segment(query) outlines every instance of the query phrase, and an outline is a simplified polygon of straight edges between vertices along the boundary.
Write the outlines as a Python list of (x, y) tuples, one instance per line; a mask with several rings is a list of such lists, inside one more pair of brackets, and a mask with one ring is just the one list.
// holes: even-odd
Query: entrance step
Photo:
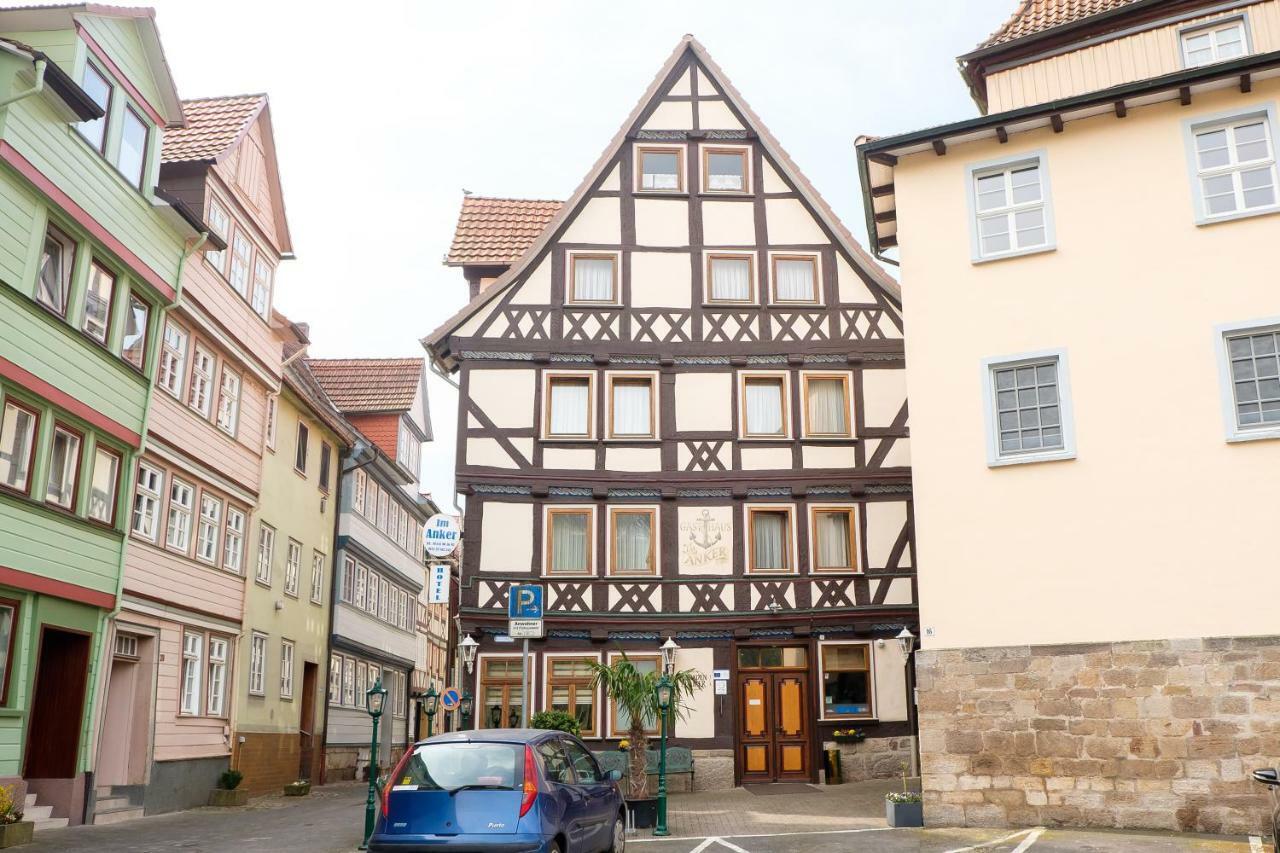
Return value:
[(144, 811), (143, 807), (128, 805), (126, 800), (124, 805), (106, 809), (100, 808), (95, 812), (93, 825), (105, 825), (125, 822), (143, 817)]
[(30, 808), (36, 805), (37, 799), (37, 795), (33, 793), (26, 794), (24, 808)]
[(32, 805), (25, 808), (24, 813), (24, 819), (38, 822), (52, 818), (52, 806), (36, 806)]
[(98, 798), (95, 803), (95, 814), (99, 814), (106, 811), (110, 811), (131, 806), (130, 800), (126, 797), (119, 796), (115, 797), (108, 796)]
[(63, 828), (67, 827), (69, 823), (69, 819), (65, 817), (60, 818), (50, 818), (43, 820), (38, 820), (34, 821), (33, 832), (39, 832), (43, 830)]
[(52, 806), (43, 806), (37, 805), (38, 795), (33, 793), (28, 793), (25, 798), (24, 819), (33, 822), (33, 831), (37, 832), (48, 829), (62, 828), (68, 826), (70, 820), (65, 817), (52, 818)]

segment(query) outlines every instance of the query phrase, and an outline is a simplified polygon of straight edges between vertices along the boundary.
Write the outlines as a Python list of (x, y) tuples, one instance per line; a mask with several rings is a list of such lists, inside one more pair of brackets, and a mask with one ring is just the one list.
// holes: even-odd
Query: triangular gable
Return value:
[(762, 175), (762, 180), (785, 179), (824, 226), (852, 265), (848, 271), (865, 280), (868, 287), (878, 289), (895, 309), (900, 303), (899, 285), (859, 245), (770, 132), (695, 38), (685, 35), (579, 186), (530, 247), (500, 278), (421, 342), (430, 349), (464, 326), (474, 328), (476, 316), (535, 267), (535, 262), (543, 262), (543, 255), (588, 205), (592, 191), (610, 186), (618, 180), (615, 162), (631, 136), (641, 129), (681, 129), (685, 120), (692, 121), (692, 111), (666, 106), (665, 96), (687, 96), (696, 74), (700, 85), (709, 87), (704, 94), (721, 94), (728, 108), (726, 114), (756, 134), (765, 154), (777, 167), (779, 173)]
[(257, 210), (271, 223), (274, 239), (282, 255), (289, 256), (293, 250), (287, 218), (268, 100), (264, 95), (262, 108), (245, 127), (228, 149), (227, 153), (236, 153), (238, 162), (244, 156), (261, 157), (260, 168), (239, 170), (233, 177), (237, 187)]

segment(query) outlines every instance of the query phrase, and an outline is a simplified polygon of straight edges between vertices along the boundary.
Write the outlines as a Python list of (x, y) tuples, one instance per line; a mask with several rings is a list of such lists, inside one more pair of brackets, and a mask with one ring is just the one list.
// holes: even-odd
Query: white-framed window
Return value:
[(810, 572), (815, 573), (845, 573), (861, 571), (861, 555), (859, 545), (859, 508), (853, 504), (812, 504), (808, 507), (810, 522)]
[(393, 588), (385, 577), (380, 576), (379, 581), (380, 593), (378, 602), (377, 615), (382, 621), (389, 621), (389, 611), (391, 595)]
[(235, 435), (237, 429), (240, 399), (241, 378), (238, 373), (229, 370), (225, 364), (222, 369), (218, 403), (217, 426), (228, 434)]
[(194, 487), (172, 476), (170, 482), (166, 532), (166, 547), (172, 550), (184, 553), (189, 549), (192, 513), (194, 504)]
[(227, 517), (223, 543), (223, 570), (237, 574), (241, 573), (243, 553), (243, 545), (245, 526), (245, 514), (241, 510), (228, 506), (227, 511)]
[(283, 638), (281, 644), (280, 677), (280, 698), (293, 699), (294, 663), (294, 642)]
[(254, 631), (251, 638), (251, 648), (248, 691), (251, 695), (265, 696), (265, 665), (268, 636)]
[(207, 418), (210, 413), (213, 380), (215, 363), (214, 356), (200, 345), (196, 343), (194, 350), (187, 405)]
[(812, 305), (821, 303), (821, 266), (818, 254), (775, 253), (771, 252), (769, 256), (769, 269), (772, 288), (772, 302), (779, 304), (789, 304)]
[(206, 703), (207, 715), (214, 717), (224, 716), (226, 708), (226, 695), (228, 651), (228, 643), (226, 639), (210, 636), (208, 642), (208, 693)]
[(1202, 66), (1242, 56), (1250, 51), (1244, 18), (1235, 18), (1185, 29), (1180, 34), (1181, 49), (1184, 68), (1190, 68)]
[(1280, 317), (1225, 325), (1217, 327), (1215, 337), (1220, 377), (1223, 415), (1227, 440), (1232, 442), (1276, 438), (1280, 438), (1280, 350)]
[(216, 564), (218, 552), (218, 538), (221, 526), (223, 505), (221, 501), (206, 492), (202, 492), (200, 498), (200, 507), (195, 555), (197, 559), (210, 564)]
[(275, 530), (264, 522), (260, 526), (255, 575), (255, 580), (259, 583), (270, 586), (272, 570)]
[(297, 598), (300, 567), (301, 544), (290, 538), (287, 544), (286, 572), (284, 580), (284, 593)]
[(377, 521), (376, 525), (379, 530), (385, 533), (389, 530), (389, 516), (390, 498), (387, 490), (380, 490), (378, 504)]
[(356, 703), (355, 696), (355, 661), (350, 658), (343, 658), (343, 677), (342, 704), (353, 707)]
[[(222, 204), (211, 197), (209, 204), (208, 217), (208, 224), (211, 230), (225, 242), (230, 235), (230, 218)], [(205, 260), (221, 274), (225, 274), (225, 251), (209, 248), (204, 253)]]
[(706, 252), (706, 288), (705, 301), (710, 304), (754, 304), (756, 300), (756, 283), (755, 264), (756, 256), (752, 253), (725, 251)]
[(139, 463), (131, 526), (133, 533), (151, 542), (156, 542), (160, 503), (163, 484), (163, 473), (159, 470), (143, 463)]
[(1189, 164), (1192, 172), (1197, 224), (1205, 224), (1280, 210), (1275, 147), (1277, 125), (1274, 106), (1268, 104), (1257, 110), (1242, 114), (1221, 115), (1192, 119), (1185, 122)]
[(369, 614), (377, 616), (379, 605), (381, 589), (380, 576), (375, 572), (369, 570), (366, 597), (366, 609)]
[(249, 290), (249, 274), (252, 252), (252, 245), (244, 233), (242, 228), (237, 228), (232, 243), (232, 251), (230, 267), (229, 280), (232, 286), (240, 296), (248, 299), (250, 295)]
[(130, 184), (140, 190), (144, 188), (144, 177), (149, 134), (149, 129), (147, 124), (132, 106), (126, 105), (123, 114), (120, 139), (116, 160), (117, 168)]
[(403, 417), (399, 421), (397, 444), (397, 461), (404, 467), (417, 474), (419, 465), (420, 444), (416, 435), (409, 423), (407, 418)]
[(595, 374), (591, 372), (576, 372), (548, 371), (543, 374), (543, 398), (544, 402), (543, 431), (544, 438), (587, 439), (594, 437), (595, 414)]
[(619, 257), (617, 253), (581, 252), (570, 252), (568, 256), (567, 273), (566, 304), (617, 305), (620, 297), (619, 274)]
[(365, 493), (367, 476), (363, 469), (357, 469), (354, 473), (352, 480), (353, 484), (352, 500), (352, 510), (358, 513), (364, 515), (365, 499)]
[(353, 602), (355, 606), (363, 610), (367, 608), (368, 588), (369, 571), (364, 565), (358, 565), (352, 561), (348, 564), (354, 568), (355, 579), (355, 596)]
[(180, 710), (184, 715), (197, 715), (201, 714), (203, 657), (203, 635), (198, 633), (184, 632), (183, 639), (182, 684)]
[(982, 362), (988, 445), (988, 462), (990, 466), (1069, 459), (1075, 458), (1076, 452), (1066, 350), (1050, 350), (1011, 356), (986, 359)]
[(822, 702), (821, 719), (828, 720), (870, 718), (874, 716), (874, 685), (873, 645), (868, 642), (842, 642), (823, 642), (819, 644), (819, 668)]
[(606, 377), (608, 408), (606, 415), (606, 434), (611, 439), (652, 439), (658, 436), (657, 403), (658, 377), (656, 373), (629, 372), (609, 372)]
[(268, 315), (273, 274), (273, 267), (259, 254), (255, 261), (254, 268), (253, 288), (251, 304), (255, 311), (266, 319)]
[(328, 698), (329, 704), (340, 705), (342, 701), (342, 685), (343, 669), (342, 656), (335, 654), (331, 654), (329, 675)]
[(161, 388), (175, 398), (181, 399), (184, 375), (188, 333), (171, 321), (166, 321), (163, 336), (158, 378), (157, 383)]
[(595, 575), (595, 553), (596, 509), (594, 505), (549, 505), (544, 508), (544, 552), (543, 574), (548, 576), (575, 575)]
[(978, 262), (1054, 249), (1054, 232), (1046, 154), (1037, 151), (1017, 158), (971, 165), (967, 168), (968, 178), (967, 194), (970, 216), (972, 261)]
[(353, 558), (349, 556), (344, 556), (342, 568), (341, 585), (339, 591), (340, 600), (349, 604), (355, 604), (356, 580), (356, 564)]
[(269, 395), (267, 399), (267, 408), (264, 440), (267, 450), (275, 451), (277, 429), (278, 413), (278, 395)]
[(781, 371), (746, 371), (738, 374), (739, 411), (739, 434), (742, 439), (785, 439), (790, 437), (790, 378), (788, 373)]
[(313, 555), (311, 575), (310, 601), (315, 604), (322, 604), (323, 596), (324, 566), (325, 559), (325, 555), (317, 551), (313, 551)]
[(371, 477), (366, 479), (365, 500), (365, 517), (376, 526), (377, 517), (378, 497), (381, 490), (377, 482)]

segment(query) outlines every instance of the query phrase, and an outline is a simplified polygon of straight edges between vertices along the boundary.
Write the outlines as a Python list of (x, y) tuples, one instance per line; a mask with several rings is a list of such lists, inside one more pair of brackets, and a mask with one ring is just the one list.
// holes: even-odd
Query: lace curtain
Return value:
[(775, 298), (781, 301), (815, 301), (815, 265), (811, 260), (779, 259), (775, 262)]
[(614, 545), (616, 560), (615, 570), (619, 572), (647, 572), (651, 570), (650, 560), (651, 538), (651, 517), (648, 513), (620, 512), (614, 515)]
[(745, 385), (745, 394), (747, 433), (751, 435), (774, 435), (783, 433), (782, 414), (782, 382), (772, 380), (748, 380)]
[(851, 566), (850, 556), (849, 515), (843, 512), (822, 512), (817, 514), (815, 522), (817, 537), (817, 558), (819, 568), (846, 568)]
[(551, 573), (579, 573), (586, 572), (588, 567), (588, 513), (557, 513), (552, 515), (551, 533), (552, 541), (552, 564), (550, 568)]
[(754, 556), (752, 569), (779, 570), (786, 568), (785, 552), (786, 530), (786, 513), (770, 512), (757, 512), (752, 515), (752, 532)]
[(846, 434), (848, 430), (848, 415), (844, 392), (844, 380), (837, 378), (814, 378), (807, 381), (807, 414), (810, 433), (819, 434)]
[(711, 296), (713, 300), (736, 301), (747, 301), (751, 298), (750, 275), (750, 262), (746, 259), (726, 259), (714, 259), (711, 264), (712, 274), (712, 289)]

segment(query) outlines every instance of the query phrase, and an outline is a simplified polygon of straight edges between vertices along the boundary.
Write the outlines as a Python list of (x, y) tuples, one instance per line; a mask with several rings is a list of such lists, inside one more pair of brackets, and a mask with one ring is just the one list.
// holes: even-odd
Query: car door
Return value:
[(592, 850), (590, 838), (592, 828), (585, 790), (577, 783), (577, 775), (564, 751), (562, 742), (557, 738), (548, 738), (535, 747), (543, 766), (544, 776), (549, 790), (554, 796), (559, 806), (559, 829), (569, 841), (568, 846), (571, 853)]
[(577, 784), (584, 793), (586, 810), (589, 823), (588, 843), (587, 850), (596, 851), (608, 849), (612, 842), (612, 821), (615, 815), (616, 804), (613, 784), (606, 780), (593, 755), (576, 739), (563, 738), (562, 746), (575, 773)]

